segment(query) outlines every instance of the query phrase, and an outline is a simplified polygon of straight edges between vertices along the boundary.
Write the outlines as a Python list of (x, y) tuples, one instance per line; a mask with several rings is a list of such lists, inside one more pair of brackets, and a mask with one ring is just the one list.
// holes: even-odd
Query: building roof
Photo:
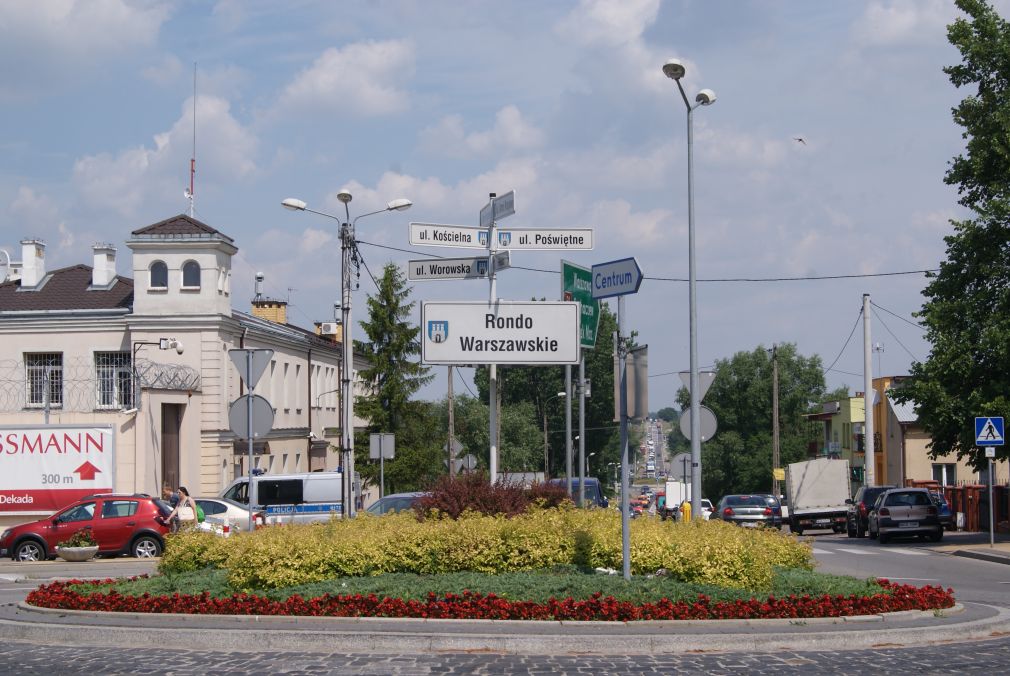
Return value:
[(192, 236), (220, 238), (231, 243), (233, 239), (204, 223), (184, 214), (180, 214), (151, 225), (132, 231), (132, 235), (137, 237), (166, 238), (175, 238)]
[(895, 415), (900, 423), (914, 423), (918, 421), (915, 402), (899, 403), (888, 395), (888, 401)]
[(236, 310), (232, 310), (232, 317), (244, 325), (291, 339), (303, 341), (320, 348), (330, 349), (336, 351), (341, 349), (339, 343), (298, 326), (290, 324), (283, 324)]
[(107, 287), (91, 289), (92, 270), (90, 266), (80, 264), (55, 270), (47, 274), (38, 289), (22, 291), (20, 279), (0, 284), (0, 312), (25, 312), (38, 311), (128, 309), (132, 307), (134, 287), (132, 279), (116, 275), (114, 283)]

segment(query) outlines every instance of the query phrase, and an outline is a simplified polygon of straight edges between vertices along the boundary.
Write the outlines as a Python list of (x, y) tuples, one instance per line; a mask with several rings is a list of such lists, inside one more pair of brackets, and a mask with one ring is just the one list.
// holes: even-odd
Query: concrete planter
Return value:
[(77, 562), (90, 560), (97, 554), (99, 547), (97, 546), (77, 547), (56, 547), (56, 554), (61, 558), (69, 562)]

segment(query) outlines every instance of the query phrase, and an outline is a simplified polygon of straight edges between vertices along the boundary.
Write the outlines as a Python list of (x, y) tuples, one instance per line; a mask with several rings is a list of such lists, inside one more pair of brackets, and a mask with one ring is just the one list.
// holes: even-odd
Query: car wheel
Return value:
[(15, 549), (12, 558), (16, 561), (27, 562), (44, 561), (47, 557), (44, 547), (36, 541), (32, 540), (28, 540), (19, 544)]
[(850, 524), (846, 524), (846, 533), (848, 538), (856, 538), (857, 536), (856, 530)]
[(137, 558), (151, 558), (160, 556), (162, 550), (162, 546), (160, 540), (154, 536), (144, 535), (135, 540), (131, 548), (132, 555)]
[(938, 542), (942, 540), (943, 534), (943, 529), (941, 528), (934, 533), (929, 534), (928, 539), (933, 542)]

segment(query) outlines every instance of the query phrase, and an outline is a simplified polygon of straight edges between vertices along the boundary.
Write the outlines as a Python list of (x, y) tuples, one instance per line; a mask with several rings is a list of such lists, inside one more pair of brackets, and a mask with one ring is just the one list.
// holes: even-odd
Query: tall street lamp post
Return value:
[(697, 94), (693, 106), (689, 101), (681, 82), (686, 72), (685, 66), (679, 59), (670, 59), (663, 65), (663, 71), (666, 76), (675, 80), (687, 110), (688, 206), (689, 293), (690, 373), (690, 420), (692, 473), (691, 492), (692, 514), (701, 519), (701, 456), (700, 397), (699, 374), (697, 352), (697, 318), (696, 285), (695, 241), (693, 186), (693, 112), (697, 107), (711, 105), (716, 99), (715, 93), (709, 89), (703, 89)]
[(342, 262), (342, 292), (341, 297), (342, 337), (342, 423), (341, 427), (343, 452), (345, 516), (356, 516), (356, 507), (353, 493), (354, 459), (353, 376), (353, 346), (351, 316), (352, 269), (361, 263), (355, 240), (355, 228), (357, 219), (389, 211), (405, 211), (413, 205), (410, 200), (401, 198), (388, 202), (386, 208), (362, 214), (351, 220), (348, 206), (352, 199), (351, 192), (342, 189), (336, 196), (345, 207), (345, 219), (308, 208), (306, 202), (293, 198), (283, 199), (282, 206), (290, 210), (307, 212), (333, 219), (340, 223), (340, 231)]

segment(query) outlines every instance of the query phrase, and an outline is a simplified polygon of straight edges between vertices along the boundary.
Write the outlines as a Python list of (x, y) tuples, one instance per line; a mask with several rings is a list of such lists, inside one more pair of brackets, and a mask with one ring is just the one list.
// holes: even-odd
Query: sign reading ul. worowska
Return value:
[(576, 302), (535, 302), (499, 301), (493, 304), (486, 302), (433, 302), (423, 302), (421, 317), (422, 339), (422, 362), (429, 364), (576, 364), (579, 360), (580, 305)]
[(0, 512), (51, 513), (84, 496), (113, 490), (115, 463), (114, 435), (112, 426), (44, 426), (0, 426)]

